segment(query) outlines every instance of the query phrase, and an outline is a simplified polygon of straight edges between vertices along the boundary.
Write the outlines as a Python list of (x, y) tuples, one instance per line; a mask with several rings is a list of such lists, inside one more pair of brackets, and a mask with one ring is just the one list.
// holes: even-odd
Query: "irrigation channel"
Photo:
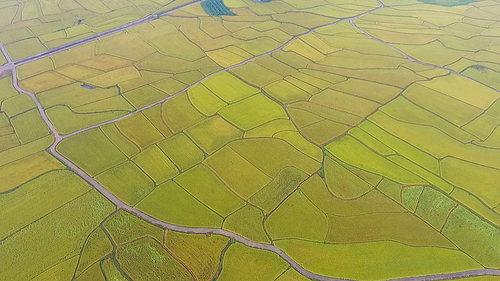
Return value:
[[(303, 275), (311, 279), (323, 281), (336, 281), (349, 280), (323, 276), (311, 272), (305, 269), (280, 249), (273, 245), (253, 242), (237, 234), (226, 230), (214, 228), (200, 228), (180, 226), (164, 222), (153, 217), (124, 203), (85, 172), (65, 157), (58, 153), (56, 147), (63, 139), (103, 125), (115, 122), (164, 102), (182, 93), (215, 75), (248, 63), (259, 58), (272, 54), (282, 49), (300, 37), (314, 32), (318, 29), (338, 24), (342, 22), (349, 21), (351, 25), (369, 37), (399, 52), (411, 61), (446, 70), (450, 72), (472, 80), (483, 85), (483, 83), (447, 68), (419, 61), (411, 57), (402, 51), (358, 28), (354, 23), (355, 19), (386, 7), (381, 0), (377, 0), (380, 6), (376, 8), (355, 16), (317, 27), (305, 33), (297, 35), (278, 48), (229, 67), (220, 70), (207, 76), (179, 92), (164, 99), (142, 108), (116, 119), (92, 126), (86, 128), (67, 135), (60, 135), (49, 119), (35, 94), (24, 90), (19, 86), (16, 68), (21, 65), (41, 59), (99, 39), (156, 19), (168, 13), (202, 1), (197, 0), (141, 19), (91, 36), (14, 62), (0, 41), (0, 49), (8, 62), (0, 68), (0, 72), (10, 70), (12, 74), (13, 86), (18, 92), (28, 94), (34, 101), (43, 119), (55, 137), (55, 141), (49, 148), (50, 152), (58, 159), (64, 163), (78, 175), (91, 185), (118, 208), (125, 210), (156, 226), (166, 229), (184, 233), (197, 234), (216, 234), (231, 238), (249, 247), (270, 251), (275, 253), (285, 260), (296, 270)], [(392, 281), (415, 281), (460, 279), (458, 278), (481, 276), (500, 276), (500, 270), (494, 269), (480, 269), (471, 271), (394, 279)]]

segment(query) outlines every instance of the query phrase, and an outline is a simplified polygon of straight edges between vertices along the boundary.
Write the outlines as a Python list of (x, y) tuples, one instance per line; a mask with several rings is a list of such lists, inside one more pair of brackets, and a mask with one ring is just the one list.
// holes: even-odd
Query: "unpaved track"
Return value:
[[(344, 279), (322, 276), (311, 272), (305, 269), (280, 249), (272, 245), (253, 242), (237, 234), (223, 229), (207, 228), (184, 227), (164, 222), (148, 215), (137, 209), (124, 203), (81, 169), (63, 156), (55, 148), (64, 138), (95, 128), (104, 124), (115, 122), (136, 113), (147, 109), (187, 90), (181, 91), (170, 97), (114, 120), (93, 126), (87, 128), (65, 136), (60, 135), (48, 118), (43, 108), (35, 94), (24, 90), (19, 87), (16, 67), (23, 64), (67, 50), (71, 48), (118, 32), (139, 24), (149, 21), (158, 17), (156, 14), (153, 18), (148, 17), (132, 23), (111, 30), (107, 33), (104, 32), (63, 46), (16, 62), (12, 60), (1, 42), (0, 43), (0, 49), (7, 60), (7, 64), (1, 67), (0, 71), (9, 70), (12, 72), (13, 85), (15, 89), (21, 93), (28, 94), (34, 101), (44, 121), (50, 129), (56, 140), (49, 148), (50, 152), (58, 159), (64, 163), (78, 175), (92, 186), (115, 205), (118, 209), (122, 209), (134, 214), (146, 221), (165, 229), (186, 233), (197, 234), (217, 234), (231, 238), (249, 247), (270, 251), (275, 253), (285, 260), (297, 271), (308, 278), (323, 281), (341, 281), (350, 279)], [(465, 277), (490, 275), (491, 276), (500, 276), (500, 270), (487, 269), (469, 271), (447, 274), (440, 274), (421, 277), (413, 277), (407, 278), (391, 279), (397, 281), (415, 281), (455, 279)], [(237, 67), (264, 56), (269, 55), (280, 50), (291, 43), (299, 37), (313, 32), (320, 28), (337, 24), (345, 21), (349, 21), (357, 28), (352, 21), (359, 17), (378, 10), (385, 6), (378, 0), (380, 7), (351, 18), (347, 18), (336, 22), (319, 27), (301, 35), (296, 36), (280, 47), (276, 49), (243, 62), (237, 65), (232, 66), (219, 71), (208, 76), (189, 87), (190, 88), (215, 75), (224, 71)], [(171, 10), (176, 10), (200, 1), (196, 1), (184, 5)], [(394, 49), (392, 46), (367, 34), (370, 37)], [(170, 11), (166, 11), (159, 14), (164, 15)], [(398, 50), (409, 59), (412, 59), (407, 55)]]

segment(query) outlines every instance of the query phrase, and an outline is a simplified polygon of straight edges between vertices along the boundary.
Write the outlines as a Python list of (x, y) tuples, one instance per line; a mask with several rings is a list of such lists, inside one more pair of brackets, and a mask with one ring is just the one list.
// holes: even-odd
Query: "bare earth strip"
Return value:
[[(221, 70), (208, 76), (176, 94), (117, 119), (93, 126), (84, 129), (68, 135), (63, 136), (59, 134), (48, 118), (42, 106), (34, 94), (21, 89), (18, 84), (18, 80), (16, 70), (17, 66), (64, 51), (69, 49), (127, 29), (134, 26), (153, 20), (171, 11), (176, 10), (201, 1), (198, 0), (173, 9), (169, 11), (162, 12), (108, 31), (56, 48), (28, 58), (17, 61), (12, 60), (0, 41), (0, 49), (9, 63), (0, 67), (0, 71), (11, 70), (15, 89), (21, 93), (28, 94), (36, 104), (39, 111), (44, 121), (54, 135), (56, 140), (49, 149), (54, 156), (64, 163), (83, 179), (90, 184), (111, 202), (116, 205), (118, 209), (123, 209), (149, 222), (162, 228), (185, 233), (198, 234), (219, 234), (233, 239), (249, 247), (270, 251), (275, 253), (285, 260), (297, 271), (310, 279), (336, 281), (349, 280), (322, 276), (311, 272), (305, 269), (286, 254), (278, 248), (272, 245), (253, 242), (234, 233), (226, 230), (211, 228), (199, 228), (185, 227), (167, 223), (152, 217), (124, 203), (101, 185), (77, 166), (56, 151), (56, 147), (64, 138), (110, 123), (115, 122), (160, 103), (162, 103), (168, 99), (180, 94), (188, 89), (221, 72), (240, 66), (264, 56), (270, 55), (280, 50), (291, 43), (299, 37), (313, 32), (320, 28), (334, 25), (346, 21), (350, 21), (356, 29), (353, 20), (362, 16), (384, 8), (384, 5), (378, 0), (380, 7), (350, 18), (343, 19), (333, 23), (318, 27), (308, 32), (294, 37), (279, 48), (245, 61), (241, 63)], [(440, 274), (418, 277), (401, 278), (392, 280), (405, 281), (444, 280), (476, 276), (500, 276), (500, 270), (492, 269), (477, 270), (445, 274)], [(418, 61), (410, 57), (406, 54), (383, 41), (370, 35), (358, 28), (361, 31), (371, 38), (376, 40), (396, 50), (404, 55), (410, 60), (423, 64), (447, 70), (451, 72), (456, 73), (452, 70)]]

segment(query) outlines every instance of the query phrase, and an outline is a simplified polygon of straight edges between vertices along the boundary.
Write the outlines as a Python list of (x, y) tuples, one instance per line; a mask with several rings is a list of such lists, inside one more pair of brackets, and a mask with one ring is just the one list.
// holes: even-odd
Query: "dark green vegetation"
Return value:
[(231, 11), (224, 3), (222, 0), (207, 0), (200, 3), (205, 12), (211, 16), (224, 16), (222, 15), (231, 16), (235, 16), (236, 14)]
[(490, 68), (484, 66), (478, 65), (474, 65), (470, 67), (469, 67), (463, 71), (462, 70), (462, 74), (466, 75), (481, 82), (494, 88), (498, 90), (500, 90), (500, 72)]

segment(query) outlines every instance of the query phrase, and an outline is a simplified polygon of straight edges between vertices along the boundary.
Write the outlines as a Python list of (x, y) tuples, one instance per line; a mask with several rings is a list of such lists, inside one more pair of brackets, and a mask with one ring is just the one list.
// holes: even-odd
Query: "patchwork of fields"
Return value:
[(500, 1), (390, 0), (223, 0), (190, 1), (178, 0), (28, 0), (0, 1), (0, 255), (0, 280), (389, 280), (413, 277), (417, 280), (500, 280)]

